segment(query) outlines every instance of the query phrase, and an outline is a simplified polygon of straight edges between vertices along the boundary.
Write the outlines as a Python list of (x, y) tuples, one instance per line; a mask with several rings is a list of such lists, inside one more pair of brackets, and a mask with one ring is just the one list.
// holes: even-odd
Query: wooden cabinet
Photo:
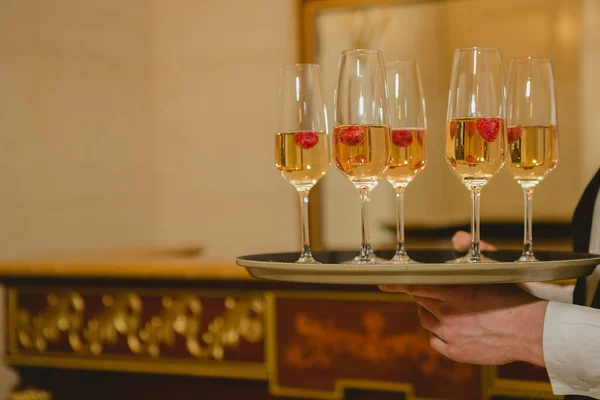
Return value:
[(523, 364), (508, 365), (499, 368), (475, 366), (451, 362), (431, 349), (427, 332), (420, 328), (414, 304), (406, 296), (382, 293), (371, 287), (351, 287), (279, 284), (253, 280), (239, 267), (184, 259), (154, 260), (116, 258), (99, 262), (93, 260), (0, 265), (0, 275), (7, 288), (6, 308), (8, 335), (6, 362), (19, 372), (22, 383), (19, 390), (33, 388), (50, 392), (53, 399), (217, 399), (233, 398), (260, 399), (289, 398), (330, 399), (428, 399), (465, 400), (522, 398), (554, 399), (544, 370)]

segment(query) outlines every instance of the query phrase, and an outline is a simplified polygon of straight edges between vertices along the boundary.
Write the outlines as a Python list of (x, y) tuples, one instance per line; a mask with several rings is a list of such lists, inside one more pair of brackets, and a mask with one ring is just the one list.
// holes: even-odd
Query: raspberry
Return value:
[(295, 141), (297, 145), (304, 149), (309, 149), (313, 147), (318, 143), (319, 139), (318, 135), (313, 132), (299, 132), (295, 134)]
[(469, 121), (465, 123), (465, 128), (464, 126), (465, 132), (469, 138), (472, 137), (476, 130), (475, 123), (474, 121)]
[(391, 139), (393, 144), (400, 147), (408, 147), (413, 141), (413, 137), (411, 132), (412, 131), (408, 130), (397, 129), (392, 131)]
[(355, 164), (364, 164), (368, 161), (366, 156), (362, 154), (355, 156), (353, 161), (354, 161)]
[(498, 135), (500, 126), (500, 122), (499, 118), (476, 118), (476, 127), (480, 137), (487, 142), (494, 142)]
[(451, 157), (449, 161), (451, 162), (449, 163), (453, 166), (451, 167), (457, 167), (457, 165), (456, 161), (454, 157)]
[(350, 126), (342, 128), (338, 131), (338, 137), (341, 143), (346, 144), (344, 145), (352, 146), (356, 145), (360, 143), (364, 140), (365, 132), (365, 128), (361, 126)]
[(520, 139), (522, 134), (522, 128), (518, 126), (513, 126), (515, 127), (510, 127), (507, 129), (508, 139), (509, 142), (514, 142)]
[(476, 162), (476, 161), (475, 157), (471, 155), (467, 155), (465, 158), (465, 160), (468, 164), (472, 164)]
[(453, 121), (453, 120), (449, 122), (450, 135), (452, 140), (455, 138), (456, 132), (456, 121)]

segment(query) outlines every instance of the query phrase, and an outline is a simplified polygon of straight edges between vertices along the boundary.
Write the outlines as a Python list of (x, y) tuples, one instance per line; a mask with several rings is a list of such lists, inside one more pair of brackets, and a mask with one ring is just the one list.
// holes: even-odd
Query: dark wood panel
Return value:
[(499, 366), (497, 370), (498, 378), (504, 379), (523, 380), (530, 381), (549, 382), (549, 378), (546, 369), (522, 362), (515, 362), (507, 365)]
[[(219, 379), (206, 379), (194, 377), (142, 374), (130, 374), (103, 372), (61, 370), (44, 368), (20, 367), (18, 371), (24, 383), (17, 390), (23, 390), (29, 388), (50, 391), (54, 400), (127, 400), (136, 399), (159, 400), (171, 399), (184, 400), (212, 400), (233, 399), (256, 400), (272, 400), (279, 398), (269, 394), (268, 384), (264, 382), (241, 380)], [(347, 390), (343, 399), (352, 400), (406, 400), (404, 394), (372, 390)], [(286, 400), (301, 400), (294, 397), (285, 397)]]
[(278, 385), (283, 387), (333, 391), (337, 381), (345, 381), (350, 386), (356, 381), (380, 382), (382, 388), (408, 384), (414, 388), (415, 395), (419, 397), (464, 400), (481, 399), (481, 369), (476, 366), (454, 363), (434, 351), (429, 344), (429, 333), (420, 327), (414, 303), (406, 302), (361, 301), (349, 300), (327, 300), (287, 299), (283, 298), (276, 301), (277, 338), (277, 359)]
[(268, 386), (266, 382), (222, 379), (208, 379), (193, 377), (161, 375), (66, 370), (42, 368), (31, 368), (19, 367), (18, 371), (24, 384), (19, 389), (24, 389), (30, 387), (51, 391), (54, 400), (130, 400), (134, 399), (161, 400), (171, 399), (184, 400), (196, 400), (200, 399), (213, 400), (232, 399), (269, 400), (276, 399), (268, 393)]

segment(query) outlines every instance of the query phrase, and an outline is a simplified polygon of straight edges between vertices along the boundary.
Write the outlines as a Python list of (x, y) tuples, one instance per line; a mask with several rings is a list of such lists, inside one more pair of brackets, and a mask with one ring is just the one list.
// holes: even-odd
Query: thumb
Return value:
[[(467, 251), (471, 244), (472, 237), (470, 233), (463, 231), (458, 231), (453, 235), (452, 239), (452, 243), (455, 250), (460, 251)], [(480, 246), (481, 250), (486, 251), (494, 251), (498, 249), (495, 246), (489, 243), (484, 241), (480, 241)]]

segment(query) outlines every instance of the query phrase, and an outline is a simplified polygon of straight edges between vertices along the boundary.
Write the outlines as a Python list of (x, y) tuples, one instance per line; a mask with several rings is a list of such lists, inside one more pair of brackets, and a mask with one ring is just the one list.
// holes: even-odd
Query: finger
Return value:
[[(452, 239), (452, 243), (455, 250), (460, 251), (466, 251), (470, 248), (471, 244), (472, 237), (470, 233), (463, 231), (458, 231), (453, 235)], [(483, 251), (495, 251), (498, 249), (493, 245), (484, 241), (480, 241), (480, 249)]]
[(442, 305), (443, 303), (439, 300), (425, 297), (413, 296), (415, 303), (426, 310), (439, 320), (442, 315)]
[(402, 293), (406, 293), (406, 285), (387, 285), (381, 284), (377, 286), (381, 291), (388, 292)]
[(457, 293), (461, 290), (459, 286), (443, 285), (385, 285), (385, 291), (406, 293), (414, 297), (420, 297), (440, 300), (444, 301), (456, 297)]
[(489, 243), (484, 241), (480, 241), (480, 249), (483, 251), (496, 251), (497, 249), (495, 246)]
[(433, 335), (430, 340), (430, 344), (433, 349), (444, 356), (450, 359), (448, 352), (448, 344), (439, 337), (434, 335)]
[(430, 312), (422, 306), (418, 306), (418, 314), (420, 322), (423, 328), (424, 328), (431, 332), (437, 336), (441, 336), (440, 333), (441, 333), (440, 326), (440, 321)]
[(471, 234), (467, 232), (463, 231), (458, 231), (453, 235), (452, 239), (452, 243), (455, 250), (460, 251), (467, 251), (469, 248), (471, 244)]

